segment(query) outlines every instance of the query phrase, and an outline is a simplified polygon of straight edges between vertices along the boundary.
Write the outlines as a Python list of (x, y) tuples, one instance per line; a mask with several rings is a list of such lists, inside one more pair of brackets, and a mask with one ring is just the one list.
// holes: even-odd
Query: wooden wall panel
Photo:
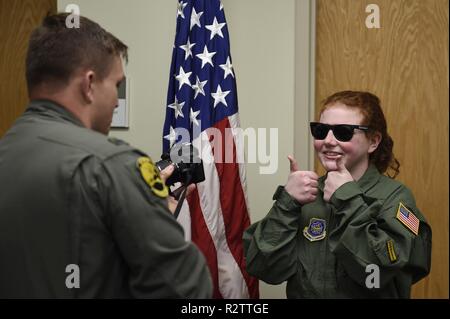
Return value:
[(33, 29), (38, 26), (47, 13), (56, 13), (57, 7), (56, 0), (0, 0), (0, 94), (1, 98), (0, 105), (0, 139), (14, 121), (23, 111), (28, 101), (27, 91), (25, 77), (25, 60), (29, 37)]
[[(432, 270), (430, 275), (413, 287), (413, 298), (449, 298), (449, 271), (448, 261), (449, 245), (448, 219), (449, 215), (449, 188), (448, 183), (449, 169), (448, 146), (449, 128), (448, 124), (449, 110), (449, 65), (448, 0), (317, 0), (316, 97), (316, 116), (320, 106), (319, 102), (332, 93), (342, 90), (368, 90), (380, 97), (387, 119), (389, 131), (395, 143), (394, 152), (401, 164), (401, 174), (396, 178), (409, 186), (415, 195), (417, 204), (432, 226), (433, 234)], [(366, 16), (365, 7), (373, 2), (380, 7), (381, 29), (367, 29), (365, 23)], [(320, 165), (316, 160), (316, 169), (321, 172)]]

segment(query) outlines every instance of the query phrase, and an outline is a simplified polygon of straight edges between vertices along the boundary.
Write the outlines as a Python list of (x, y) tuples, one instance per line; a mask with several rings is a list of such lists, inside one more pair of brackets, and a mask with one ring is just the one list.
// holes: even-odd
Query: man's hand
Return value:
[(160, 172), (160, 176), (163, 182), (166, 183), (167, 179), (171, 176), (173, 172), (175, 167), (174, 164), (170, 164), (161, 171)]
[(354, 181), (350, 173), (344, 165), (342, 157), (341, 157), (336, 160), (336, 167), (332, 170), (328, 171), (327, 178), (325, 181), (324, 190), (324, 201), (328, 202), (334, 193), (339, 187), (348, 182)]
[[(165, 168), (160, 172), (160, 176), (163, 182), (165, 183), (169, 177), (170, 177), (174, 170), (174, 165), (172, 164)], [(178, 201), (175, 197), (171, 196), (167, 197), (168, 206), (169, 210), (174, 214), (177, 206), (178, 205)], [(196, 188), (195, 184), (192, 184), (187, 187), (186, 196), (187, 196)], [(178, 187), (178, 189), (173, 192), (175, 192), (179, 189)]]
[(315, 172), (309, 171), (299, 171), (297, 161), (292, 157), (294, 156), (289, 155), (288, 158), (290, 162), (290, 172), (287, 183), (285, 186), (285, 190), (295, 199), (301, 204), (306, 204), (314, 201), (318, 193), (318, 176)]
[[(163, 182), (166, 183), (167, 179), (170, 177), (174, 170), (174, 165), (172, 164), (170, 165), (169, 165), (160, 172), (160, 176)], [(175, 212), (178, 202), (174, 197), (169, 195), (167, 198), (168, 207), (172, 214)]]

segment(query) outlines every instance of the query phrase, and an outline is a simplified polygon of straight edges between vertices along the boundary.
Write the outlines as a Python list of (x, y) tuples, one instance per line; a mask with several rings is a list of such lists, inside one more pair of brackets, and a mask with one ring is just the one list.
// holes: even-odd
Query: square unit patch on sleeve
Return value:
[(400, 202), (396, 216), (399, 221), (411, 231), (416, 235), (418, 235), (419, 226), (420, 222), (418, 218), (404, 205)]

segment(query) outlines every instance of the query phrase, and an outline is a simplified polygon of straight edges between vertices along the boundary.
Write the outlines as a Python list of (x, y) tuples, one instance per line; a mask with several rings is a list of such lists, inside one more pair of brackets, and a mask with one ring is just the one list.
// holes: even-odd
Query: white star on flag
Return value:
[(193, 88), (195, 92), (194, 99), (196, 98), (199, 93), (205, 96), (204, 87), (208, 81), (206, 80), (201, 82), (197, 75), (196, 82), (196, 83), (192, 85), (192, 89)]
[(202, 64), (201, 68), (203, 68), (206, 63), (208, 63), (212, 66), (214, 66), (212, 62), (212, 57), (217, 53), (215, 52), (208, 52), (207, 46), (205, 44), (203, 53), (195, 55), (202, 60)]
[(165, 139), (170, 141), (170, 146), (173, 146), (171, 145), (175, 142), (177, 135), (177, 134), (173, 127), (171, 125), (170, 127), (170, 133), (168, 135), (164, 136)]
[(192, 43), (191, 45), (189, 38), (187, 42), (185, 45), (182, 45), (179, 47), (185, 51), (185, 59), (186, 61), (189, 57), (190, 55), (192, 58), (192, 52), (191, 48), (196, 45), (194, 44), (196, 43)]
[(175, 100), (173, 104), (168, 105), (168, 107), (174, 109), (175, 111), (175, 117), (177, 120), (178, 116), (180, 116), (184, 118), (184, 113), (183, 115), (182, 109), (185, 103), (186, 102), (179, 103), (176, 96), (175, 95)]
[(214, 99), (214, 108), (218, 105), (216, 104), (222, 103), (226, 106), (228, 106), (226, 100), (225, 101), (226, 96), (232, 91), (223, 91), (223, 93), (219, 84), (216, 93), (211, 93), (211, 94)]
[(190, 23), (190, 31), (196, 24), (199, 27), (201, 27), (200, 18), (203, 14), (203, 12), (201, 12), (197, 13), (194, 7), (192, 10), (192, 11)]
[(230, 61), (230, 57), (228, 57), (226, 62), (225, 64), (221, 64), (220, 67), (225, 71), (224, 74), (224, 79), (226, 79), (228, 75), (231, 75), (234, 79), (234, 75), (231, 62)]
[(197, 111), (193, 111), (192, 107), (190, 110), (190, 119), (191, 123), (193, 123), (197, 126), (199, 126), (199, 123), (197, 117), (199, 115), (200, 111), (201, 110)]
[(206, 25), (205, 28), (211, 31), (210, 41), (211, 40), (212, 40), (216, 34), (223, 38), (223, 34), (221, 30), (226, 24), (227, 23), (218, 23), (217, 19), (215, 16), (212, 25)]
[(184, 19), (185, 18), (183, 10), (184, 10), (184, 9), (187, 5), (187, 3), (179, 2), (177, 6), (177, 17), (180, 16)]
[(191, 84), (189, 80), (189, 78), (192, 73), (192, 72), (185, 73), (185, 72), (183, 68), (184, 67), (180, 67), (180, 71), (178, 75), (174, 77), (179, 81), (179, 91), (183, 85), (186, 84), (189, 86), (191, 86)]

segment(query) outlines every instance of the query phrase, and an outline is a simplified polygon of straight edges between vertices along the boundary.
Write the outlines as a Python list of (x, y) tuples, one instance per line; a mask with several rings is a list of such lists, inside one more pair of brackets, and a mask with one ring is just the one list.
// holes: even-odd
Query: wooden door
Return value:
[(27, 104), (28, 98), (25, 76), (25, 60), (29, 37), (33, 29), (40, 24), (43, 18), (49, 13), (56, 13), (56, 0), (0, 0), (0, 95), (1, 99), (0, 104), (0, 139), (4, 134), (14, 121), (24, 110)]
[[(335, 92), (348, 89), (370, 91), (380, 97), (387, 119), (389, 132), (394, 141), (394, 153), (401, 163), (401, 172), (397, 179), (406, 184), (414, 193), (418, 206), (431, 224), (433, 232), (432, 265), (431, 274), (413, 287), (412, 298), (448, 298), (449, 250), (449, 187), (448, 183), (449, 169), (448, 144), (449, 130), (449, 35), (448, 0), (317, 0), (316, 59), (316, 116), (320, 100)], [(368, 15), (365, 8), (370, 4), (378, 4), (380, 11), (380, 28), (367, 28), (365, 22)], [(320, 171), (319, 166), (316, 161), (316, 169)]]

